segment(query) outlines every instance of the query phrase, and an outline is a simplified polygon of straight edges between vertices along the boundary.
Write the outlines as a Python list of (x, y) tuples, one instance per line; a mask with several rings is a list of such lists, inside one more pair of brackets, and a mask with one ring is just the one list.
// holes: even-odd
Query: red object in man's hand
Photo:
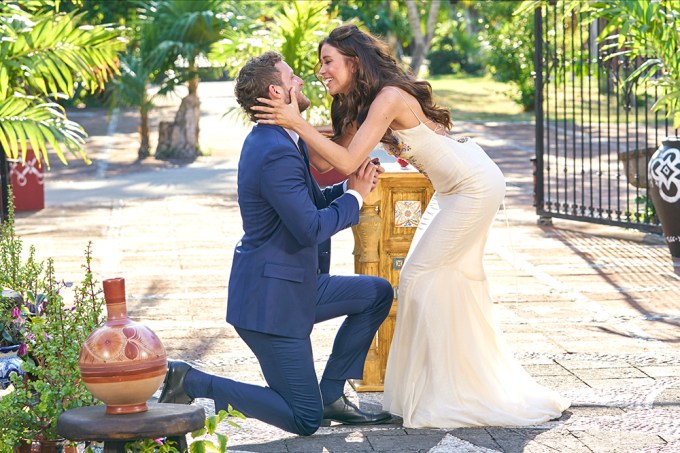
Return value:
[(405, 167), (409, 165), (409, 163), (405, 160), (401, 158), (397, 158), (397, 162), (401, 167)]

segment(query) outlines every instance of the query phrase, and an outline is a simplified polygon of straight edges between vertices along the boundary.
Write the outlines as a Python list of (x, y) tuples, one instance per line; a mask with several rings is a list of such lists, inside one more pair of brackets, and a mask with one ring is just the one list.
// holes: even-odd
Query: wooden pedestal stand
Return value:
[(395, 299), (389, 314), (379, 329), (368, 352), (362, 379), (350, 382), (358, 392), (382, 391), (388, 354), (395, 326), (397, 309), (397, 293), (400, 271), (422, 214), (434, 192), (433, 188), (429, 180), (410, 166), (403, 170), (397, 163), (387, 163), (382, 165), (387, 171), (380, 176), (378, 186), (364, 201), (361, 211), (359, 224), (353, 228), (355, 243), (354, 249), (355, 273), (360, 274), (380, 276), (388, 280), (395, 289)]

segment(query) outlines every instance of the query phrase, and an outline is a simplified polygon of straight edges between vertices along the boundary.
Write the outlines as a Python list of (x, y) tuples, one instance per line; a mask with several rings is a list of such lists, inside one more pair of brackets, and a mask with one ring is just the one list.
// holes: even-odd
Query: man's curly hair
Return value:
[(279, 53), (272, 51), (268, 51), (256, 57), (251, 58), (240, 70), (235, 83), (235, 93), (238, 103), (253, 122), (258, 121), (255, 116), (256, 111), (250, 110), (254, 105), (258, 104), (257, 97), (269, 98), (268, 87), (271, 85), (282, 85), (281, 72), (274, 66), (283, 59)]

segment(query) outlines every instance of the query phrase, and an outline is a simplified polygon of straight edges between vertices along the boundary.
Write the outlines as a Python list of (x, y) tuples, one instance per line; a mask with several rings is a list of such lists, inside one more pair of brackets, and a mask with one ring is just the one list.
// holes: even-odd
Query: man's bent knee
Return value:
[(304, 436), (309, 436), (315, 433), (318, 429), (320, 427), (323, 416), (323, 409), (312, 414), (306, 414), (306, 416), (295, 415), (295, 423), (297, 430), (297, 434)]
[(391, 306), (394, 298), (394, 290), (390, 282), (384, 279), (379, 278), (376, 283), (378, 291), (378, 294), (380, 298), (380, 302)]

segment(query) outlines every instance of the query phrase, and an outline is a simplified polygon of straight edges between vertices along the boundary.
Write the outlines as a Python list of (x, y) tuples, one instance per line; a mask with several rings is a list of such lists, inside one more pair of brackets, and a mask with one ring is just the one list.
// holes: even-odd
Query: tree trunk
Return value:
[(194, 76), (188, 83), (188, 90), (189, 94), (196, 94), (197, 92), (198, 85), (200, 80), (198, 76)]
[(406, 3), (409, 21), (414, 37), (414, 47), (410, 67), (416, 77), (429, 49), (430, 44), (433, 37), (436, 24), (437, 15), (440, 7), (440, 0), (431, 0), (426, 27), (426, 34), (423, 36), (420, 23), (420, 16), (418, 12), (418, 8), (415, 0), (407, 0)]
[(149, 135), (148, 120), (148, 111), (142, 107), (140, 110), (140, 126), (139, 130), (140, 136), (140, 147), (138, 151), (138, 159), (142, 160), (150, 156), (150, 151)]
[(189, 94), (183, 99), (173, 122), (161, 122), (159, 126), (159, 140), (155, 155), (156, 159), (195, 159), (200, 153), (199, 146), (199, 135), (200, 101), (194, 89), (194, 92)]
[[(388, 45), (392, 52), (392, 55), (399, 61), (401, 58), (400, 46), (399, 41), (397, 38), (396, 33), (388, 29), (386, 33), (386, 41)], [(391, 0), (385, 0), (385, 8), (389, 23), (392, 23), (394, 14), (391, 8)]]

